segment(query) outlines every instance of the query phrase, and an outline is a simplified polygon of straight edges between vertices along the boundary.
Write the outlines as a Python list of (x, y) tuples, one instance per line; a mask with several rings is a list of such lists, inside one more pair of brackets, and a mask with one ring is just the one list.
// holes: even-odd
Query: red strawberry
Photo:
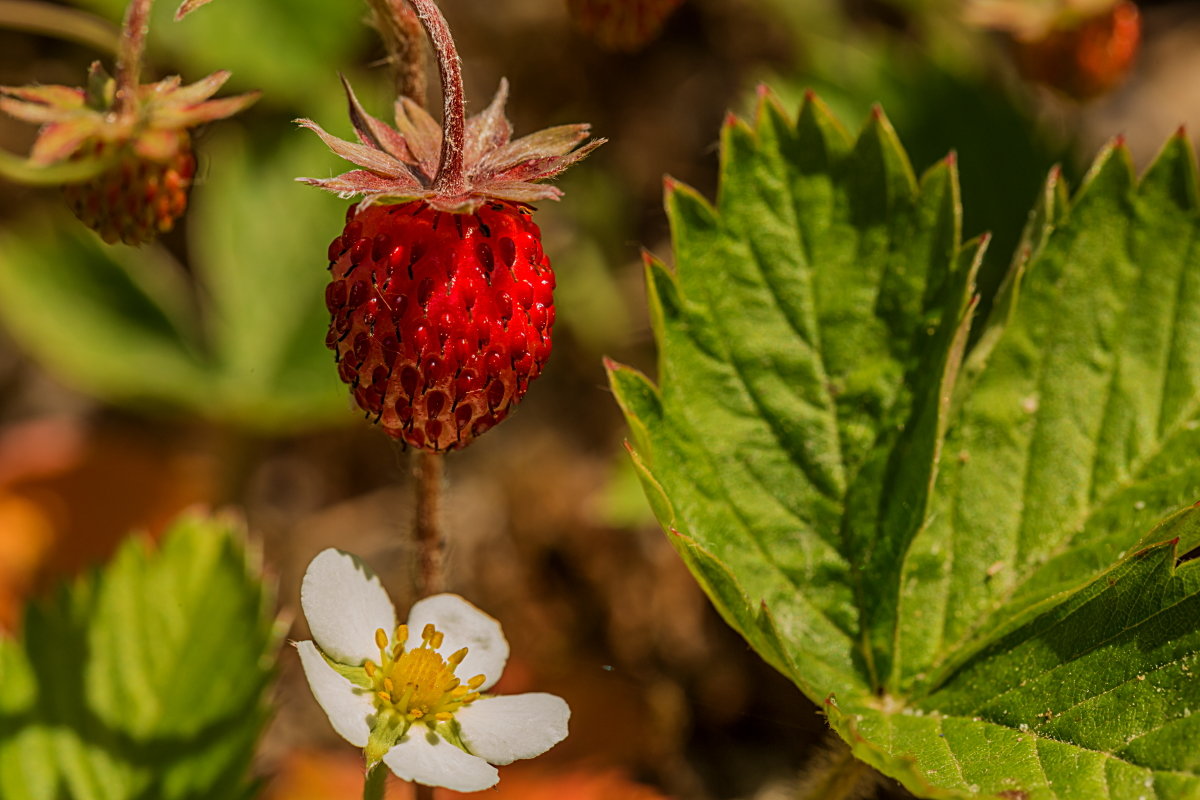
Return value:
[[(442, 131), (427, 112), (405, 97), (397, 100), (395, 129), (365, 113), (347, 83), (346, 88), (358, 143), (337, 139), (307, 119), (299, 122), (314, 131), (338, 154), (363, 168), (332, 178), (303, 180), (344, 196), (364, 195), (363, 202), (351, 207), (344, 231), (329, 245), (332, 279), (325, 296), (332, 318), (327, 343), (336, 353), (340, 378), (351, 386), (356, 403), (390, 435), (416, 447), (438, 452), (462, 447), (505, 417), (541, 371), (550, 353), (554, 278), (528, 203), (561, 195), (556, 188), (534, 182), (558, 174), (604, 141), (598, 140), (576, 149), (588, 136), (588, 125), (560, 125), (511, 142), (511, 128), (503, 112), (508, 86), (502, 81), (495, 100), (484, 112), (457, 125), (458, 145), (444, 152)], [(458, 179), (446, 180), (448, 160)]]
[(438, 211), (420, 201), (352, 210), (343, 233), (330, 244), (332, 280), (325, 293), (332, 320), (326, 344), (336, 352), (341, 379), (352, 386), (356, 402), (390, 435), (416, 447), (434, 450), (456, 450), (503, 419), (539, 374), (551, 351), (554, 277), (527, 206), (494, 201), (469, 214)]
[(210, 100), (230, 75), (223, 70), (185, 87), (177, 76), (149, 84), (133, 86), (123, 99), (115, 82), (97, 61), (91, 66), (88, 89), (60, 86), (0, 87), (0, 109), (16, 117), (43, 125), (29, 158), (30, 165), (42, 167), (65, 161), (94, 163), (98, 168), (91, 179), (63, 186), (66, 199), (73, 212), (107, 242), (144, 243), (170, 229), (185, 209), (195, 165), (188, 128), (234, 114), (255, 101), (258, 92)]

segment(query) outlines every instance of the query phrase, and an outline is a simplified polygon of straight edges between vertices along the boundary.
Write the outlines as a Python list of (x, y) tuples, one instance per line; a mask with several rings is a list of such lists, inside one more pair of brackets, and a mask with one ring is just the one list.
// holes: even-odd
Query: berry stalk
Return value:
[(420, 553), (420, 573), (418, 577), (418, 596), (427, 596), (444, 591), (443, 550), (443, 537), (440, 524), (441, 498), (443, 483), (443, 457), (442, 453), (420, 450), (415, 453), (417, 486), (417, 497), (415, 519), (415, 537)]
[(443, 133), (438, 170), (433, 182), (434, 191), (446, 197), (458, 197), (466, 193), (467, 185), (464, 162), (465, 148), (465, 103), (460, 58), (446, 21), (434, 0), (411, 0), (436, 52), (443, 95)]

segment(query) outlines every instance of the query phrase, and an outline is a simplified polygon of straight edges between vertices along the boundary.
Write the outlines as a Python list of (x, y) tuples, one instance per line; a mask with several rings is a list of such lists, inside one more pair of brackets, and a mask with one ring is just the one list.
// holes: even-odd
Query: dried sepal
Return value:
[(536, 182), (556, 176), (607, 140), (597, 139), (579, 147), (589, 136), (590, 126), (583, 124), (556, 126), (512, 141), (512, 128), (503, 110), (509, 93), (507, 81), (502, 80), (494, 99), (483, 112), (467, 120), (465, 128), (464, 169), (467, 185), (462, 193), (450, 196), (435, 189), (442, 148), (442, 130), (430, 114), (405, 96), (395, 102), (395, 128), (365, 112), (348, 82), (342, 78), (357, 143), (337, 138), (309, 119), (296, 120), (298, 124), (314, 131), (334, 153), (361, 168), (330, 179), (304, 178), (300, 180), (346, 197), (361, 196), (365, 202), (422, 199), (437, 210), (469, 213), (491, 199), (525, 203), (558, 198), (562, 191)]

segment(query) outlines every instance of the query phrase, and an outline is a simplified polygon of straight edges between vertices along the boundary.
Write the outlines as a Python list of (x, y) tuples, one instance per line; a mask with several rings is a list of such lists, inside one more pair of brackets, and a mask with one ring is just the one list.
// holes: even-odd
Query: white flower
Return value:
[(498, 697), (484, 694), (500, 677), (510, 650), (497, 621), (457, 595), (441, 594), (421, 599), (411, 608), (407, 623), (398, 626), (394, 607), (379, 580), (356, 556), (328, 548), (311, 561), (301, 585), (301, 604), (314, 640), (295, 643), (310, 687), (338, 733), (355, 746), (365, 748), (369, 764), (382, 760), (399, 778), (462, 792), (478, 791), (495, 785), (500, 777), (493, 766), (539, 755), (566, 737), (570, 710), (561, 698), (540, 692)]

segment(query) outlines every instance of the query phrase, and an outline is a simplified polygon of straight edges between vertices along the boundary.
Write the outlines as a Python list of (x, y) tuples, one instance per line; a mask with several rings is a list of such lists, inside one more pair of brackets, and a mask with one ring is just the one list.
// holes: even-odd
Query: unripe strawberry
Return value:
[(352, 206), (345, 230), (330, 245), (332, 279), (325, 293), (332, 320), (326, 344), (337, 354), (339, 376), (351, 386), (357, 404), (391, 436), (415, 447), (438, 451), (460, 448), (504, 418), (537, 376), (550, 355), (554, 278), (528, 207), (502, 202), (487, 203), (470, 214), (437, 211), (422, 201), (395, 205), (373, 205), (361, 211)]
[(63, 186), (66, 201), (78, 218), (110, 243), (142, 244), (171, 229), (184, 210), (196, 166), (188, 128), (235, 114), (256, 100), (258, 92), (211, 100), (231, 74), (223, 70), (185, 87), (178, 76), (143, 85), (131, 85), (123, 99), (113, 78), (97, 62), (92, 64), (87, 89), (63, 86), (0, 87), (0, 108), (13, 116), (43, 125), (28, 160), (32, 166), (43, 167), (62, 162), (88, 162), (98, 167), (92, 178)]
[[(180, 141), (175, 152), (168, 160), (160, 162), (137, 157), (131, 150), (117, 154), (114, 165), (90, 180), (65, 185), (62, 190), (68, 206), (80, 221), (97, 232), (105, 242), (137, 245), (153, 240), (158, 234), (168, 232), (185, 211), (196, 164), (187, 132), (180, 132)], [(99, 141), (90, 148), (96, 157), (103, 157), (105, 148)]]
[(568, 8), (577, 25), (586, 33), (596, 39), (601, 45), (610, 49), (632, 51), (643, 47), (656, 37), (669, 17), (683, 0), (568, 0)]
[(363, 195), (363, 202), (350, 208), (345, 228), (329, 247), (331, 278), (325, 297), (332, 317), (326, 344), (336, 352), (339, 376), (350, 386), (356, 403), (390, 435), (422, 450), (445, 451), (462, 447), (505, 417), (540, 373), (551, 351), (554, 278), (528, 203), (560, 196), (559, 189), (535, 182), (558, 174), (604, 141), (599, 139), (576, 149), (588, 136), (587, 125), (565, 125), (511, 141), (511, 128), (503, 112), (508, 87), (503, 81), (494, 101), (483, 113), (459, 123), (458, 180), (444, 182), (442, 132), (430, 115), (406, 97), (397, 101), (395, 129), (365, 113), (347, 84), (346, 89), (358, 144), (338, 139), (306, 119), (299, 123), (315, 131), (335, 152), (363, 168), (333, 178), (302, 180), (345, 196)]

